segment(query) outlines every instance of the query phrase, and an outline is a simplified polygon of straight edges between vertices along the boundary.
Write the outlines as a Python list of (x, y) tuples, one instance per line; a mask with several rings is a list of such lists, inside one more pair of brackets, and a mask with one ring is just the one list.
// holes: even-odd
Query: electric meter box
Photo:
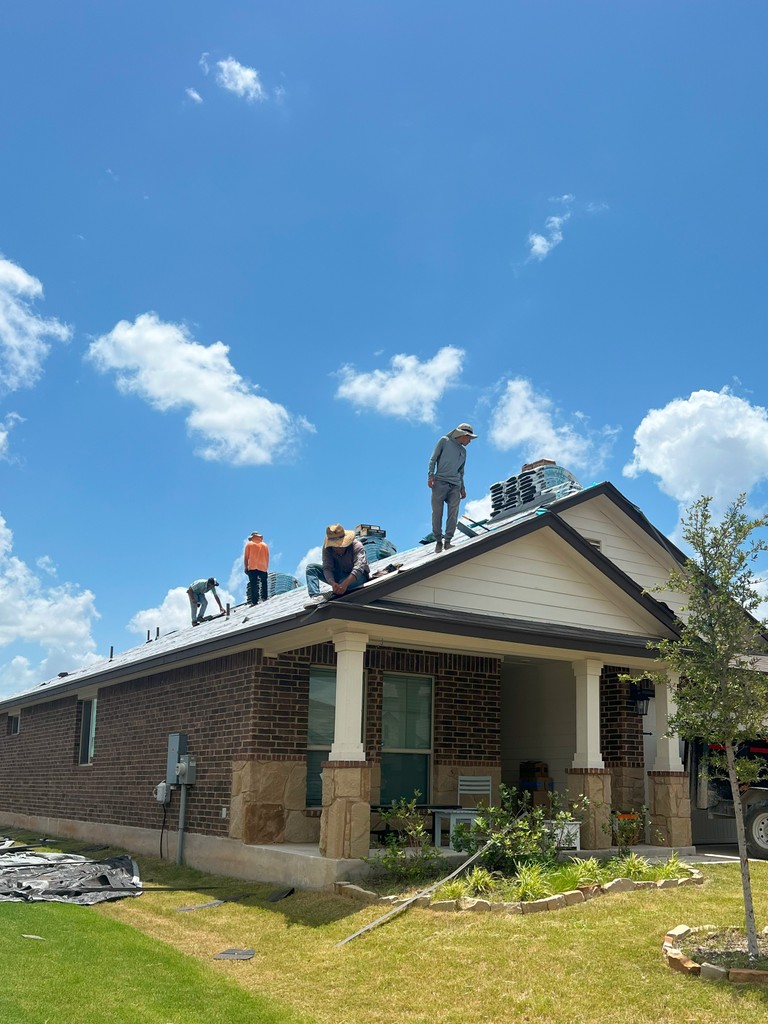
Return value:
[(196, 774), (197, 760), (195, 755), (189, 754), (182, 754), (179, 758), (177, 783), (182, 784), (191, 785), (196, 782)]
[(179, 784), (179, 776), (178, 767), (180, 759), (188, 753), (188, 739), (187, 734), (178, 732), (169, 734), (168, 741), (167, 771), (165, 781), (170, 786), (175, 786)]

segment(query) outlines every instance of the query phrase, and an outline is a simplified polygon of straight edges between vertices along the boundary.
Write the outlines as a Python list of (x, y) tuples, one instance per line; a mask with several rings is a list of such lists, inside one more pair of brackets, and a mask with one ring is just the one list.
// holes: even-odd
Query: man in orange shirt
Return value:
[(267, 573), (269, 562), (269, 549), (263, 540), (263, 536), (255, 530), (249, 537), (244, 550), (244, 570), (248, 578), (246, 600), (249, 605), (257, 604), (267, 600)]

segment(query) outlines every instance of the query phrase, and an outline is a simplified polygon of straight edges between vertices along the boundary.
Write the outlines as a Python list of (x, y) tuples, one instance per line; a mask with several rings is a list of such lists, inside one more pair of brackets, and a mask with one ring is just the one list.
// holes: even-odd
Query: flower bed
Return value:
[(437, 911), (461, 912), (466, 911), (517, 914), (537, 913), (564, 909), (604, 895), (638, 890), (663, 889), (703, 883), (703, 876), (697, 869), (691, 868), (689, 878), (667, 878), (656, 881), (637, 881), (627, 878), (617, 878), (607, 883), (582, 886), (576, 889), (539, 899), (523, 901), (497, 902), (482, 898), (466, 897), (450, 900), (433, 899), (431, 895), (420, 895), (415, 897), (391, 896), (382, 896), (351, 883), (335, 882), (334, 889), (338, 894), (367, 903), (376, 903), (393, 909), (408, 904)]
[[(768, 985), (768, 969), (758, 969), (747, 966), (728, 966), (728, 962), (748, 964), (744, 931), (736, 927), (719, 928), (713, 924), (692, 928), (686, 925), (679, 925), (667, 932), (662, 943), (662, 952), (669, 967), (686, 975), (736, 983)], [(760, 963), (764, 963), (768, 957), (768, 929), (764, 929), (759, 941), (761, 957)], [(692, 959), (680, 946), (700, 957), (702, 963)], [(713, 959), (719, 959), (721, 963), (714, 963), (704, 958), (709, 955)], [(697, 937), (701, 937), (695, 950)], [(708, 945), (705, 939), (712, 939)]]

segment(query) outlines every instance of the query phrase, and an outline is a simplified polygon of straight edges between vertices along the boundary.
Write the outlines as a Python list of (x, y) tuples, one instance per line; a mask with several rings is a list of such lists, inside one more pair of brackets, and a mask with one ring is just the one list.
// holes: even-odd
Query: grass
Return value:
[[(765, 1015), (768, 996), (758, 989), (698, 981), (670, 971), (661, 958), (660, 945), (666, 930), (678, 924), (735, 924), (743, 917), (737, 864), (707, 866), (705, 885), (610, 895), (558, 912), (534, 915), (451, 914), (415, 908), (341, 948), (337, 943), (382, 914), (381, 906), (363, 906), (329, 893), (301, 892), (274, 904), (265, 899), (275, 888), (208, 876), (151, 858), (139, 859), (145, 885), (181, 886), (183, 891), (148, 890), (143, 896), (91, 908), (4, 904), (0, 935), (7, 940), (13, 912), (11, 938), (3, 944), (6, 998), (9, 979), (20, 985), (18, 1001), (26, 997), (27, 1017), (0, 1001), (0, 1019), (36, 1023), (48, 1019), (39, 1005), (37, 969), (29, 957), (49, 962), (43, 992), (58, 990), (58, 979), (93, 966), (98, 982), (72, 989), (65, 1008), (49, 1002), (50, 1019), (83, 1022), (140, 1021), (218, 1021), (214, 1014), (234, 990), (255, 1003), (252, 1021), (311, 1021), (315, 1024), (388, 1024), (399, 1020), (422, 1024), (482, 1024), (547, 1021), (557, 1024), (720, 1024), (738, 1014)], [(98, 921), (101, 928), (73, 961), (75, 943), (53, 958), (52, 945), (17, 939), (20, 930), (43, 934), (67, 913), (69, 922)], [(166, 982), (154, 982), (156, 969), (181, 1000), (189, 984), (204, 986), (199, 1010), (165, 1017), (141, 1003), (143, 974), (160, 991)], [(111, 1001), (113, 979), (134, 974), (131, 990), (138, 1009), (130, 1015), (90, 1016), (89, 995), (105, 988)], [(214, 952), (231, 947), (254, 947), (256, 956), (248, 962), (211, 961)], [(179, 907), (244, 893), (247, 898), (191, 913), (177, 913)], [(752, 864), (755, 893), (768, 890), (768, 863)], [(758, 915), (768, 916), (764, 900), (758, 895)], [(244, 1017), (222, 1012), (221, 1020), (237, 1022)], [(75, 994), (83, 996), (86, 1011), (76, 1009)], [(136, 951), (150, 954), (135, 966)]]

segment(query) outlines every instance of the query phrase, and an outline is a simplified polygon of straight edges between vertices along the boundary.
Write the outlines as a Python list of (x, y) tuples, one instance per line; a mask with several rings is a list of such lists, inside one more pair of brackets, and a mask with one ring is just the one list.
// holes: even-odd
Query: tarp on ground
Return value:
[(23, 850), (16, 852), (12, 849), (0, 850), (0, 901), (49, 901), (90, 905), (105, 901), (140, 895), (142, 890), (138, 866), (132, 858), (124, 856), (98, 861), (72, 854)]

